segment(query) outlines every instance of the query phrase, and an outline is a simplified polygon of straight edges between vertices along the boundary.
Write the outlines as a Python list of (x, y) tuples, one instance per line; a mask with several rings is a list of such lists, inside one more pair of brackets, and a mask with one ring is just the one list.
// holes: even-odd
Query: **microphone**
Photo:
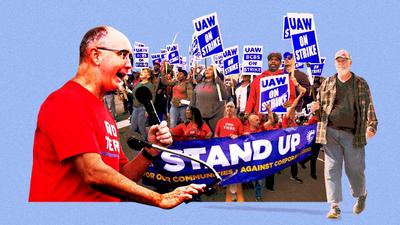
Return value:
[(164, 147), (154, 144), (152, 144), (146, 141), (140, 140), (134, 137), (130, 137), (129, 139), (128, 137), (127, 143), (129, 147), (135, 150), (139, 150), (143, 148), (143, 147), (152, 148), (158, 149), (160, 151), (167, 152), (171, 154), (177, 155), (199, 163), (211, 170), (215, 176), (214, 181), (213, 181), (204, 188), (206, 194), (211, 194), (219, 184), (229, 179), (235, 175), (236, 175), (238, 171), (236, 171), (232, 174), (228, 176), (223, 179), (221, 177), (219, 174), (212, 166), (200, 159), (194, 158), (190, 156), (183, 153), (174, 151)]
[(152, 94), (148, 87), (142, 86), (138, 88), (137, 87), (135, 94), (136, 99), (142, 104), (143, 104), (145, 108), (149, 118), (149, 123), (150, 127), (152, 125), (158, 124), (161, 122), (157, 115), (155, 108), (152, 101)]

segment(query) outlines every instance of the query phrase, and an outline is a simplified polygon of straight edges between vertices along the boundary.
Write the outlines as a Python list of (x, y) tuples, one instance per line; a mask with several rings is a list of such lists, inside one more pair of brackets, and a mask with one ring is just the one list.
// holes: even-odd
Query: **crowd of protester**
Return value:
[[(155, 109), (160, 120), (167, 120), (174, 140), (184, 140), (207, 139), (213, 137), (228, 137), (235, 138), (241, 135), (247, 135), (252, 133), (309, 124), (318, 122), (317, 117), (310, 109), (310, 103), (316, 99), (316, 93), (322, 81), (323, 77), (314, 77), (312, 86), (306, 74), (295, 69), (291, 53), (284, 53), (284, 70), (279, 69), (282, 62), (282, 57), (280, 53), (273, 52), (268, 55), (268, 69), (258, 76), (253, 77), (244, 73), (236, 77), (224, 78), (220, 71), (212, 65), (207, 67), (200, 66), (190, 69), (189, 74), (185, 69), (175, 68), (165, 61), (161, 63), (155, 62), (152, 69), (143, 69), (126, 76), (123, 84), (118, 93), (124, 104), (124, 110), (130, 114), (131, 129), (146, 138), (146, 112), (144, 106), (136, 100), (135, 92), (138, 87), (145, 86), (152, 92)], [(290, 99), (283, 105), (287, 109), (287, 113), (279, 115), (272, 111), (270, 105), (265, 105), (268, 111), (267, 115), (259, 112), (259, 83), (261, 78), (267, 76), (281, 75), (286, 73), (290, 78), (289, 87), (291, 92)], [(263, 180), (259, 180), (254, 183), (250, 182), (242, 184), (229, 185), (226, 189), (226, 201), (245, 201), (242, 189), (255, 189), (255, 196), (257, 201), (262, 201), (262, 194)], [(321, 145), (315, 144), (312, 148), (312, 156), (299, 163), (302, 168), (306, 168), (305, 162), (310, 161), (310, 174), (313, 179), (317, 179), (316, 172), (316, 161)], [(298, 170), (297, 163), (290, 166), (291, 175), (290, 180), (302, 185), (303, 180), (298, 177)], [(265, 178), (265, 189), (274, 192), (274, 174)]]

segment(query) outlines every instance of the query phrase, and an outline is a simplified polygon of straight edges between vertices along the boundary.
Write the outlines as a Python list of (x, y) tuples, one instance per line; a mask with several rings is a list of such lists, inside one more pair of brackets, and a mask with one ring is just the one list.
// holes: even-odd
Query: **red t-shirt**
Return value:
[(206, 135), (212, 132), (208, 125), (204, 122), (201, 128), (202, 129), (198, 129), (197, 124), (191, 121), (187, 123), (182, 123), (178, 125), (174, 128), (170, 128), (172, 133), (173, 133), (174, 140), (194, 140), (205, 139)]
[(311, 116), (307, 122), (306, 124), (308, 125), (317, 123), (318, 121), (318, 120), (317, 116)]
[(243, 126), (240, 120), (241, 119), (235, 118), (237, 117), (232, 118), (228, 118), (224, 117), (218, 121), (215, 130), (215, 136), (218, 137), (228, 137), (232, 134), (238, 135), (242, 135), (243, 133)]
[(263, 131), (262, 130), (262, 128), (260, 126), (255, 130), (250, 127), (250, 125), (246, 125), (248, 126), (244, 126), (244, 129), (243, 134), (249, 134), (259, 132)]
[(285, 128), (298, 126), (298, 124), (296, 122), (285, 115), (283, 115), (282, 122), (282, 128)]
[(172, 90), (173, 94), (173, 98), (179, 99), (184, 99), (188, 98), (187, 93), (187, 85), (190, 85), (185, 82), (181, 83), (178, 83), (174, 85)]
[[(269, 76), (282, 75), (283, 71), (282, 70), (278, 70), (274, 72), (270, 72), (268, 69), (261, 74), (255, 77), (250, 86), (250, 92), (246, 105), (245, 112), (249, 114), (253, 112), (254, 114), (258, 114), (259, 113), (260, 91), (260, 80), (265, 77)], [(296, 89), (291, 79), (289, 79), (289, 87), (290, 91), (289, 102), (292, 104), (296, 97)]]
[(79, 84), (73, 81), (69, 81), (61, 88), (50, 95), (42, 105), (38, 116), (37, 127), (35, 132), (33, 152), (33, 164), (30, 190), (29, 201), (120, 201), (119, 199), (98, 191), (85, 184), (81, 176), (77, 171), (71, 158), (83, 153), (96, 153), (100, 154), (103, 162), (117, 171), (128, 161), (123, 152), (119, 140), (119, 136), (116, 124), (112, 116), (105, 107), (103, 101), (90, 92)]

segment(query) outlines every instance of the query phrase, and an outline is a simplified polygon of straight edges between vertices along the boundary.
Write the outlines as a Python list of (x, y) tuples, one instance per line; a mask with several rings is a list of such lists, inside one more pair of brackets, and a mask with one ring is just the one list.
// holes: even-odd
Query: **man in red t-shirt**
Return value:
[(235, 138), (243, 134), (243, 127), (242, 123), (239, 118), (238, 119), (235, 115), (235, 110), (234, 103), (230, 102), (226, 104), (226, 115), (218, 121), (216, 127), (214, 137), (228, 137)]
[[(236, 138), (243, 134), (243, 127), (242, 123), (239, 118), (235, 117), (235, 107), (233, 102), (227, 102), (225, 112), (225, 117), (221, 118), (217, 123), (214, 136), (217, 137), (225, 137)], [(244, 197), (242, 187), (240, 183), (238, 184), (228, 185), (226, 192), (226, 202), (236, 201), (240, 202), (244, 202)]]
[[(163, 208), (172, 208), (186, 200), (190, 200), (193, 194), (201, 192), (205, 185), (191, 185), (178, 188), (168, 194), (160, 194), (141, 186), (136, 183), (141, 177), (153, 158), (160, 153), (155, 149), (144, 149), (129, 163), (122, 150), (116, 124), (112, 116), (103, 105), (102, 100), (106, 92), (116, 90), (124, 77), (132, 68), (130, 60), (132, 49), (130, 42), (122, 33), (109, 26), (95, 27), (88, 31), (83, 38), (80, 47), (80, 62), (76, 75), (62, 87), (48, 96), (40, 108), (34, 140), (32, 173), (29, 198), (30, 202), (57, 201), (120, 201), (121, 199), (134, 201)], [(152, 126), (148, 133), (148, 141), (155, 144), (166, 146), (172, 143), (171, 135), (165, 121), (160, 124)]]
[[(252, 82), (250, 86), (250, 93), (246, 103), (245, 114), (246, 118), (250, 113), (259, 114), (260, 94), (260, 80), (265, 77), (269, 76), (282, 75), (283, 71), (278, 69), (281, 65), (282, 55), (276, 52), (273, 52), (268, 55), (268, 65), (269, 69), (265, 71), (261, 74), (256, 77)], [(290, 94), (288, 102), (285, 104), (291, 104), (294, 100), (296, 96), (296, 91), (295, 86), (292, 80), (293, 79), (289, 79), (289, 86)]]

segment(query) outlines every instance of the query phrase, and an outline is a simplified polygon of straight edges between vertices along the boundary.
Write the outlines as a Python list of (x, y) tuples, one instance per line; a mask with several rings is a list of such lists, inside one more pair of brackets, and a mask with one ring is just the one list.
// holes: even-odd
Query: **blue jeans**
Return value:
[(325, 181), (327, 200), (330, 203), (338, 203), (342, 201), (342, 186), (341, 181), (343, 161), (345, 168), (345, 172), (348, 178), (353, 197), (359, 197), (363, 195), (366, 189), (364, 172), (365, 170), (365, 148), (354, 148), (353, 143), (354, 135), (348, 132), (341, 130), (339, 130), (328, 127), (327, 130), (327, 143), (325, 146)]
[(135, 132), (139, 129), (139, 133), (143, 136), (144, 140), (147, 140), (147, 134), (145, 124), (146, 126), (146, 114), (145, 116), (146, 111), (144, 106), (140, 106), (142, 107), (133, 107), (133, 109), (131, 117), (131, 129), (134, 133)]
[(255, 183), (255, 192), (256, 198), (261, 198), (262, 196), (262, 180), (256, 180)]
[(104, 102), (107, 108), (115, 119), (116, 116), (116, 109), (115, 105), (114, 94), (106, 94), (104, 97)]
[(186, 111), (187, 106), (185, 106), (175, 107), (173, 104), (170, 109), (170, 127), (172, 128), (176, 126), (179, 120), (182, 122), (186, 122), (187, 121), (185, 113)]

